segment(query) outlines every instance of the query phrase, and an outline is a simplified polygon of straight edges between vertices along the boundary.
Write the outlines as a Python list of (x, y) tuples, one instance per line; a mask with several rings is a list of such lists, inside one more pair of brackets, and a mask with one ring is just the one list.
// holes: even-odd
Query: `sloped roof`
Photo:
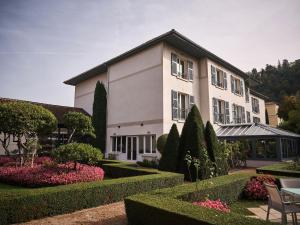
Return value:
[(63, 117), (65, 113), (70, 112), (79, 112), (84, 114), (88, 116), (90, 116), (85, 110), (81, 108), (65, 106), (49, 104), (36, 102), (22, 100), (6, 98), (1, 98), (0, 96), (0, 104), (2, 103), (9, 102), (13, 102), (18, 101), (25, 102), (42, 106), (50, 111), (54, 114), (57, 119), (59, 124), (63, 124)]
[(221, 138), (225, 138), (252, 137), (283, 137), (300, 138), (300, 135), (295, 133), (284, 130), (267, 125), (258, 123), (252, 123), (250, 124), (231, 125), (221, 126), (216, 132), (217, 136)]
[(75, 85), (83, 81), (105, 72), (107, 71), (108, 66), (120, 61), (130, 56), (140, 52), (145, 49), (161, 42), (165, 42), (197, 58), (206, 57), (220, 64), (226, 68), (239, 75), (244, 78), (249, 79), (249, 75), (239, 69), (226, 61), (207, 50), (202, 47), (183, 35), (176, 31), (177, 30), (172, 29), (172, 30), (148, 41), (124, 53), (101, 64), (68, 80), (63, 83), (70, 85)]

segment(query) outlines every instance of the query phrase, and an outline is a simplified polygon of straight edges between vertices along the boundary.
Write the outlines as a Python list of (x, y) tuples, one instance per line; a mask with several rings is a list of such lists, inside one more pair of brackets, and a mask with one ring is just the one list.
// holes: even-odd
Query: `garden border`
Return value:
[(267, 174), (279, 176), (296, 177), (300, 178), (300, 171), (296, 171), (290, 170), (285, 169), (287, 165), (287, 162), (280, 162), (282, 163), (277, 163), (261, 167), (256, 169), (256, 172), (259, 174)]
[(207, 195), (212, 199), (220, 198), (223, 201), (231, 202), (237, 200), (247, 181), (249, 181), (251, 177), (256, 175), (253, 173), (245, 174), (236, 174), (217, 177), (199, 182), (198, 191), (196, 191), (195, 184), (185, 184), (174, 187), (157, 190), (146, 193), (131, 196), (125, 199), (125, 204), (128, 220), (131, 225), (149, 225), (153, 224), (160, 225), (183, 225), (187, 224), (192, 225), (197, 225), (201, 224), (205, 225), (210, 224), (229, 225), (233, 224), (240, 225), (250, 225), (254, 224), (259, 225), (275, 224), (273, 223), (244, 216), (233, 212), (228, 214), (227, 213), (217, 212), (215, 210), (197, 206), (191, 204), (189, 201), (195, 201), (204, 200)]
[(106, 173), (111, 175), (116, 173), (119, 178), (93, 182), (81, 183), (57, 186), (53, 187), (35, 188), (22, 188), (12, 191), (0, 191), (0, 224), (7, 224), (25, 222), (34, 219), (50, 216), (73, 212), (80, 209), (95, 207), (101, 205), (123, 200), (127, 196), (160, 188), (174, 186), (183, 183), (183, 175), (174, 173), (162, 172), (157, 170), (134, 167), (135, 164), (123, 162), (102, 160), (101, 164)]

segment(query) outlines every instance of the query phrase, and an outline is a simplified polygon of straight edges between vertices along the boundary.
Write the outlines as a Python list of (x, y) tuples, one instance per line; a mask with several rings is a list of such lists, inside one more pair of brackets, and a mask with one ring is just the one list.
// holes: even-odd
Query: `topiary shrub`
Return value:
[(60, 163), (74, 162), (74, 169), (76, 169), (76, 164), (79, 163), (91, 165), (94, 165), (98, 163), (103, 157), (103, 156), (102, 152), (98, 149), (88, 144), (78, 143), (68, 143), (70, 144), (62, 145), (53, 151), (53, 155), (54, 159)]
[(148, 168), (152, 168), (157, 169), (158, 167), (158, 161), (156, 160), (150, 160), (144, 159), (143, 161), (139, 161), (138, 160), (137, 165)]
[(215, 162), (215, 156), (218, 152), (218, 142), (216, 134), (213, 127), (210, 122), (211, 121), (207, 121), (205, 129), (205, 136), (207, 147), (207, 149), (208, 155), (211, 161)]
[(165, 134), (161, 135), (159, 138), (158, 136), (157, 143), (157, 150), (162, 154), (164, 150), (165, 145), (168, 137), (168, 134)]
[(159, 170), (167, 171), (172, 172), (176, 172), (178, 163), (178, 151), (179, 139), (179, 135), (176, 124), (173, 124), (171, 128), (170, 132), (167, 139), (165, 147), (160, 160), (159, 163)]

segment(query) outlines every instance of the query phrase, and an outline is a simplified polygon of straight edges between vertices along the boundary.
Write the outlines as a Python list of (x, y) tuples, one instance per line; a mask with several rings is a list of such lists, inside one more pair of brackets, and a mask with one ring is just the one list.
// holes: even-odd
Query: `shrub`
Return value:
[(78, 143), (68, 143), (70, 144), (62, 145), (53, 151), (53, 155), (56, 160), (61, 163), (73, 162), (75, 163), (74, 165), (76, 169), (76, 162), (90, 165), (94, 165), (98, 163), (98, 161), (102, 159), (103, 155), (100, 150), (95, 148), (88, 144)]
[(0, 166), (2, 166), (8, 163), (15, 163), (15, 159), (13, 157), (9, 156), (0, 156)]
[(218, 153), (218, 142), (216, 134), (214, 130), (214, 129), (209, 121), (207, 121), (205, 129), (205, 136), (207, 147), (207, 149), (208, 155), (211, 161), (216, 162), (215, 157)]
[(161, 135), (159, 138), (158, 136), (157, 143), (157, 150), (162, 154), (164, 150), (165, 145), (168, 137), (168, 134), (165, 134)]
[(249, 199), (259, 200), (263, 200), (267, 199), (267, 195), (268, 195), (267, 191), (264, 185), (264, 182), (272, 184), (275, 184), (275, 177), (271, 176), (258, 176), (260, 177), (255, 177), (251, 178), (251, 180), (247, 182), (246, 186), (244, 190), (245, 196)]
[(158, 164), (157, 160), (149, 160), (145, 159), (141, 162), (139, 161), (138, 160), (137, 165), (148, 168), (152, 168), (156, 169), (158, 168)]
[(214, 200), (206, 199), (208, 200), (197, 202), (193, 202), (193, 205), (198, 205), (196, 206), (204, 207), (217, 210), (223, 212), (228, 213), (230, 212), (230, 208), (228, 207), (226, 203), (221, 202), (221, 200), (220, 199)]
[[(40, 218), (50, 216), (73, 212), (81, 209), (94, 207), (122, 200), (127, 196), (159, 188), (173, 186), (183, 183), (183, 175), (165, 172), (161, 172), (151, 169), (139, 168), (135, 168), (124, 163), (114, 161), (109, 164), (102, 164), (105, 169), (105, 174), (114, 174), (116, 169), (136, 172), (135, 177), (125, 177), (117, 179), (112, 179), (100, 181), (80, 183), (53, 187), (31, 189), (23, 188), (14, 189), (13, 187), (8, 189), (4, 192), (0, 192), (0, 224), (4, 225), (14, 223), (18, 223)], [(141, 171), (148, 175), (142, 176), (136, 176)], [(108, 163), (112, 161), (102, 161)]]
[(179, 139), (179, 135), (176, 124), (173, 124), (167, 138), (166, 144), (160, 160), (159, 163), (159, 168), (160, 170), (172, 172), (176, 172), (178, 165), (178, 149)]
[(5, 183), (14, 184), (27, 187), (38, 187), (49, 186), (62, 185), (74, 183), (101, 180), (104, 178), (104, 171), (99, 167), (94, 167), (85, 165), (77, 164), (77, 171), (70, 170), (71, 166), (73, 169), (74, 165), (72, 164), (66, 164), (64, 165), (58, 165), (54, 167), (46, 167), (39, 165), (32, 167), (5, 167), (0, 170), (0, 180)]

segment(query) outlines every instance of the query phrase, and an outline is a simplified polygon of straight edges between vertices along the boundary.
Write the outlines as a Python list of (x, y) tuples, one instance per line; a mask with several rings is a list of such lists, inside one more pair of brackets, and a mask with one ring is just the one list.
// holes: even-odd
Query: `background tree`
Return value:
[(92, 123), (95, 129), (96, 138), (95, 142), (95, 146), (100, 149), (104, 153), (105, 153), (106, 143), (106, 129), (107, 123), (106, 125), (107, 115), (107, 95), (106, 90), (104, 84), (98, 81), (95, 88), (94, 97), (93, 108)]
[(83, 114), (84, 113), (76, 112), (67, 112), (64, 116), (64, 124), (68, 130), (69, 132), (68, 143), (72, 142), (75, 138), (76, 141), (84, 136), (90, 136), (94, 137), (95, 136), (94, 131), (90, 117)]
[(7, 103), (0, 104), (0, 133), (3, 133), (7, 135), (14, 135), (17, 139), (18, 150), (20, 158), (20, 163), (22, 166), (25, 155), (25, 160), (30, 154), (31, 158), (32, 163), (38, 147), (38, 139), (39, 135), (43, 135), (48, 134), (54, 131), (57, 127), (57, 120), (55, 116), (49, 111), (41, 106), (40, 106), (25, 102), (11, 102)]
[(279, 107), (278, 112), (278, 116), (284, 120), (287, 120), (289, 112), (296, 109), (296, 97), (294, 96), (284, 96), (281, 101)]
[(168, 134), (164, 134), (162, 135), (157, 139), (157, 143), (156, 145), (157, 149), (161, 154), (163, 153), (166, 142), (167, 142)]
[(167, 137), (166, 143), (163, 150), (161, 158), (159, 162), (159, 169), (164, 171), (175, 172), (176, 172), (177, 167), (178, 163), (178, 151), (179, 139), (179, 135), (176, 124), (173, 124), (170, 131), (168, 136)]

